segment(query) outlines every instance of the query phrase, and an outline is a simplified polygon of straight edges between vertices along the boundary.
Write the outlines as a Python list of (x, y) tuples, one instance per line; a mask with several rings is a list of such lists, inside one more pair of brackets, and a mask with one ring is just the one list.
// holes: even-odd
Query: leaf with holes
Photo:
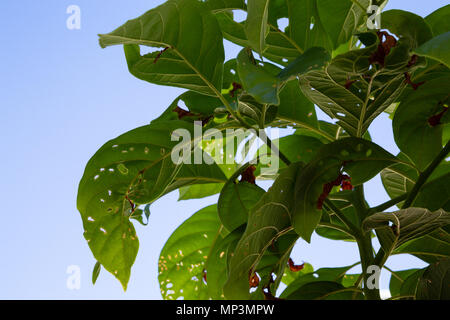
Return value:
[[(175, 165), (171, 158), (171, 150), (178, 142), (171, 140), (172, 131), (179, 128), (185, 128), (188, 132), (192, 131), (192, 125), (179, 121), (166, 122), (140, 127), (111, 140), (101, 147), (88, 163), (78, 189), (77, 207), (81, 214), (85, 231), (84, 235), (97, 261), (102, 264), (104, 268), (115, 275), (126, 289), (131, 267), (135, 259), (139, 245), (135, 230), (129, 218), (139, 204), (145, 204), (153, 201), (163, 194), (167, 187), (173, 180), (182, 165)], [(188, 141), (188, 150), (192, 149)]]
[(283, 81), (294, 78), (305, 73), (309, 71), (323, 68), (326, 64), (331, 58), (330, 54), (326, 49), (319, 47), (314, 47), (307, 50), (279, 73), (278, 77)]
[(173, 300), (183, 297), (184, 299), (205, 300), (211, 298), (204, 277), (205, 266), (209, 253), (219, 234), (221, 226), (217, 213), (217, 209), (216, 205), (211, 205), (195, 213), (178, 227), (166, 242), (161, 252), (158, 265), (159, 271), (158, 279), (160, 284), (161, 293), (163, 298)]
[[(227, 299), (248, 299), (250, 296), (249, 278), (257, 268), (259, 263), (267, 249), (282, 235), (290, 231), (290, 218), (293, 202), (293, 188), (297, 173), (301, 168), (301, 164), (296, 163), (287, 168), (277, 179), (271, 188), (253, 208), (250, 212), (247, 227), (235, 250), (235, 253), (230, 262), (230, 270), (228, 279), (224, 287), (224, 294)], [(276, 276), (281, 279), (281, 274)]]
[[(131, 73), (140, 79), (153, 83), (187, 88), (205, 94), (215, 96), (220, 92), (222, 84), (224, 53), (222, 41), (222, 35), (216, 19), (205, 4), (195, 0), (170, 0), (147, 12), (143, 15), (126, 23), (111, 33), (100, 35), (100, 45), (103, 47), (120, 44), (124, 44), (129, 69)], [(156, 52), (141, 56), (139, 45), (168, 48), (163, 52)]]

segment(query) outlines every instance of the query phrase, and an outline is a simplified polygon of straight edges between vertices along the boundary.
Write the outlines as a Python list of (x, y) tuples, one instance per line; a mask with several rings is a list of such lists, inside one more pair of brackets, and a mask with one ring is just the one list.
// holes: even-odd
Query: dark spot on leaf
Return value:
[(317, 202), (317, 209), (321, 210), (323, 206), (323, 204), (326, 198), (327, 198), (333, 187), (337, 186), (341, 186), (344, 190), (352, 190), (353, 186), (349, 183), (345, 183), (345, 188), (350, 188), (351, 186), (351, 189), (344, 189), (344, 187), (343, 183), (352, 179), (347, 175), (343, 175), (345, 174), (340, 173), (338, 177), (333, 181), (327, 183), (323, 185), (323, 190)]
[(240, 183), (244, 181), (249, 183), (254, 184), (256, 183), (256, 178), (254, 174), (254, 172), (256, 169), (256, 167), (252, 165), (253, 166), (249, 166), (241, 175)]
[(257, 274), (258, 273), (253, 273), (255, 274), (250, 274), (249, 281), (250, 288), (254, 288), (258, 287), (259, 283), (259, 278)]
[(407, 72), (404, 73), (405, 78), (405, 82), (410, 85), (414, 89), (412, 90), (417, 90), (419, 86), (423, 85), (426, 82), (424, 81), (417, 83), (413, 83), (411, 80), (410, 74)]
[(232, 84), (233, 87), (231, 91), (230, 92), (230, 96), (233, 97), (234, 97), (235, 93), (239, 90), (242, 89), (242, 85), (238, 83), (234, 82)]
[(370, 56), (369, 60), (370, 64), (378, 63), (381, 67), (385, 67), (385, 60), (386, 56), (390, 53), (391, 49), (397, 45), (397, 41), (394, 36), (390, 35), (388, 32), (384, 31), (377, 31), (377, 34), (380, 41), (376, 51)]
[(289, 269), (293, 272), (297, 272), (303, 269), (304, 267), (304, 263), (300, 265), (296, 265), (292, 259), (290, 258), (289, 257), (288, 263)]
[(428, 122), (430, 126), (434, 127), (440, 124), (441, 124), (441, 120), (444, 115), (448, 110), (448, 107), (444, 106), (443, 105), (443, 110), (437, 114), (432, 116), (428, 119)]

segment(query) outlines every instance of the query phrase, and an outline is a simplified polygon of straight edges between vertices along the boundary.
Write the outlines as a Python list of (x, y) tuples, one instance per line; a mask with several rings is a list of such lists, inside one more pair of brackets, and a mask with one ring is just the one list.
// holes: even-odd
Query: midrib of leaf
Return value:
[(374, 74), (371, 78), (368, 85), (367, 91), (366, 98), (362, 106), (360, 117), (357, 130), (356, 137), (360, 138), (364, 134), (363, 129), (364, 124), (365, 120), (366, 112), (370, 99), (372, 88), (373, 82), (376, 76), (378, 75), (379, 71), (378, 71), (374, 73)]

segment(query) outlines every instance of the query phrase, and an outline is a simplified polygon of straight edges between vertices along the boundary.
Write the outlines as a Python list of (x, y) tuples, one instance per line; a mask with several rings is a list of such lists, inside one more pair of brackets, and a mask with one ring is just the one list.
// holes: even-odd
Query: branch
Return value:
[(419, 192), (425, 183), (436, 168), (446, 157), (450, 151), (450, 140), (427, 168), (420, 175), (418, 179), (406, 200), (402, 208), (407, 208), (411, 206), (415, 200)]
[(393, 206), (406, 199), (408, 195), (408, 193), (404, 193), (406, 194), (401, 195), (386, 202), (370, 209), (369, 210), (369, 215), (374, 213), (381, 212)]

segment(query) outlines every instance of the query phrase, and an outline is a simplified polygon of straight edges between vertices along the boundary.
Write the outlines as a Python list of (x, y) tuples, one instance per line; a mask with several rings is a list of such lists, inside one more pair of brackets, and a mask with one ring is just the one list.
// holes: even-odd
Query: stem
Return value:
[(368, 233), (363, 235), (359, 235), (356, 240), (357, 240), (358, 248), (360, 253), (361, 261), (362, 272), (364, 281), (363, 288), (364, 293), (367, 300), (380, 300), (379, 288), (369, 289), (367, 285), (368, 280), (369, 276), (367, 272), (369, 266), (372, 265), (374, 260), (372, 252), (372, 245), (371, 240), (370, 233)]
[(366, 113), (368, 106), (371, 94), (373, 83), (374, 80), (379, 73), (381, 71), (376, 71), (371, 77), (368, 85), (366, 98), (363, 105), (361, 109), (361, 113), (359, 121), (357, 130), (356, 137), (361, 138), (364, 133), (362, 129), (363, 129), (363, 125), (365, 120)]
[(420, 175), (418, 179), (405, 202), (402, 208), (407, 208), (411, 206), (415, 200), (419, 192), (425, 183), (436, 168), (445, 158), (449, 154), (450, 150), (450, 140), (427, 168)]
[(404, 193), (406, 194), (401, 195), (386, 202), (382, 204), (372, 208), (369, 211), (369, 215), (374, 213), (381, 212), (393, 206), (406, 199), (408, 195), (408, 193)]
[(271, 139), (267, 137), (264, 130), (258, 130), (258, 134), (259, 138), (266, 142), (270, 149), (277, 154), (278, 154), (278, 156), (288, 167), (291, 163), (291, 162), (275, 145), (271, 140)]

